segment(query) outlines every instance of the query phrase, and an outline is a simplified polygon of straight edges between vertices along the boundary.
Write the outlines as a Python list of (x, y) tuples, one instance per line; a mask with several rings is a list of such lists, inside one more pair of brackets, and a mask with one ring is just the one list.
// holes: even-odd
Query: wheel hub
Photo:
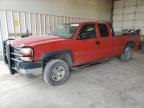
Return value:
[(58, 66), (54, 68), (52, 72), (52, 78), (54, 81), (58, 81), (62, 80), (65, 75), (65, 68), (62, 66)]

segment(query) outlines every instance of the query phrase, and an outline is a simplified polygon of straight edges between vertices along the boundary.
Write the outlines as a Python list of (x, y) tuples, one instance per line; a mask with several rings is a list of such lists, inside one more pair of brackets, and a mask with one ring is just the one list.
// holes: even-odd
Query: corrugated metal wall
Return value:
[(122, 29), (141, 29), (141, 34), (144, 35), (144, 0), (115, 0), (114, 2), (113, 17), (113, 24), (115, 31), (118, 31)]
[(79, 18), (73, 17), (61, 16), (38, 13), (30, 12), (25, 12), (10, 10), (0, 10), (0, 55), (2, 55), (2, 41), (7, 39), (8, 37), (8, 33), (26, 33), (27, 31), (33, 35), (42, 35), (47, 34), (52, 30), (59, 24), (61, 24), (66, 22), (70, 22), (87, 21), (93, 21), (96, 19)]

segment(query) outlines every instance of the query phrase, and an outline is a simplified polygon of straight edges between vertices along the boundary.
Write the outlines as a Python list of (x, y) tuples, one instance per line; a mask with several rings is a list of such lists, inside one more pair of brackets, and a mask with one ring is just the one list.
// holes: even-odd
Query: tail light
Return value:
[(21, 48), (20, 51), (21, 57), (19, 58), (23, 61), (32, 61), (33, 59), (33, 49), (29, 47), (25, 47), (27, 48)]

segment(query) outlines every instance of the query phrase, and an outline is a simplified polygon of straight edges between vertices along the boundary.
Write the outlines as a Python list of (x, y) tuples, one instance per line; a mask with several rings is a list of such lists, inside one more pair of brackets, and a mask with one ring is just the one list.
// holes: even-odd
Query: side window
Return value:
[(96, 38), (96, 31), (95, 24), (86, 24), (88, 25), (84, 25), (80, 30), (80, 34), (79, 32), (78, 38), (79, 40), (82, 39), (89, 39)]
[(100, 35), (102, 37), (108, 37), (109, 35), (108, 29), (106, 25), (107, 24), (98, 24)]

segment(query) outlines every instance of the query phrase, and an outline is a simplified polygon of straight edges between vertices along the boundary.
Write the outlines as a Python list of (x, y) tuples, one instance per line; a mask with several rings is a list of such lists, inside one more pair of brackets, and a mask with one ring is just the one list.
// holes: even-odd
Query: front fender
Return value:
[(47, 52), (43, 54), (42, 55), (40, 59), (40, 60), (44, 61), (48, 61), (52, 59), (61, 59), (65, 60), (71, 67), (73, 64), (73, 55), (71, 50), (59, 50), (55, 51)]

